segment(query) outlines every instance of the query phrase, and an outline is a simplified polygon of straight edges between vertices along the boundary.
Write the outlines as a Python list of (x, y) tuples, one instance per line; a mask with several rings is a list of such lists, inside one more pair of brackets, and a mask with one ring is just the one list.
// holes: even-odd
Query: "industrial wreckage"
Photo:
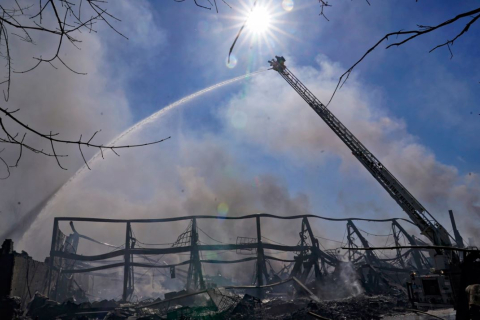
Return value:
[[(130, 220), (87, 218), (57, 217), (54, 221), (51, 251), (45, 263), (37, 262), (35, 267), (18, 269), (13, 267), (11, 296), (20, 296), (21, 305), (31, 318), (48, 319), (53, 317), (72, 318), (87, 315), (92, 318), (111, 316), (113, 312), (139, 314), (145, 317), (190, 318), (215, 317), (226, 318), (257, 315), (267, 319), (269, 312), (273, 319), (287, 317), (296, 312), (295, 318), (311, 316), (308, 312), (329, 317), (341, 315), (345, 311), (362, 314), (367, 317), (399, 312), (408, 306), (407, 291), (404, 285), (413, 270), (418, 274), (425, 274), (433, 262), (421, 250), (413, 249), (405, 251), (394, 258), (380, 258), (372, 251), (363, 252), (357, 249), (370, 248), (369, 242), (355, 224), (356, 220), (391, 224), (393, 230), (398, 230), (394, 242), (399, 245), (401, 236), (413, 239), (396, 220), (409, 221), (404, 219), (394, 219), (330, 218), (313, 215), (281, 216), (263, 213), (236, 217), (216, 216), (191, 216), (157, 219), (134, 219)], [(238, 221), (253, 220), (256, 228), (256, 237), (237, 236), (235, 243), (206, 244), (198, 231), (213, 219)], [(185, 284), (185, 290), (164, 293), (164, 299), (151, 299), (135, 302), (135, 286), (154, 283), (153, 275), (145, 280), (137, 270), (153, 270), (167, 270), (164, 274), (170, 278), (180, 278)], [(134, 229), (144, 224), (165, 224), (187, 222), (188, 226), (170, 246), (161, 248), (146, 248), (135, 235)], [(313, 220), (328, 220), (346, 224), (345, 242), (346, 254), (342, 256), (338, 249), (323, 249), (310, 223)], [(249, 261), (254, 262), (254, 279), (251, 283), (239, 284), (217, 275), (220, 279), (205, 274), (202, 267), (208, 264), (222, 265), (244, 263)], [(125, 243), (120, 247), (99, 241), (78, 231), (75, 227), (76, 223), (106, 225), (118, 223), (125, 232)], [(291, 220), (299, 226), (298, 241), (296, 245), (285, 245), (262, 236), (262, 222), (268, 224), (274, 220)], [(80, 242), (95, 244), (115, 249), (106, 253), (95, 255), (81, 255), (77, 253)], [(2, 247), (1, 264), (9, 256), (14, 256), (17, 261), (13, 266), (24, 266), (28, 255), (14, 254), (7, 240)], [(204, 253), (227, 251), (248, 257), (234, 260), (203, 259)], [(89, 299), (100, 300), (109, 286), (121, 291), (121, 302), (107, 301), (89, 303)], [(346, 306), (339, 310), (321, 305), (332, 298), (341, 299), (345, 305), (357, 306), (351, 310)], [(157, 259), (156, 257), (173, 256), (187, 253), (188, 260), (167, 264), (168, 258)], [(362, 311), (364, 306), (360, 301), (344, 299), (351, 295), (356, 296), (361, 293), (366, 293), (357, 298), (377, 307)], [(262, 300), (277, 306), (268, 312), (262, 309)], [(290, 304), (290, 309), (285, 309), (279, 315), (277, 309), (285, 303)], [(292, 259), (278, 257), (279, 253), (293, 253)], [(71, 234), (64, 233), (61, 226), (71, 229)], [(216, 238), (215, 234), (211, 235), (205, 233), (205, 237)], [(272, 261), (284, 264), (272, 266)], [(25, 272), (27, 281), (22, 283), (23, 277)]]
[[(41, 319), (61, 318), (66, 319), (88, 318), (121, 319), (321, 319), (379, 319), (385, 316), (438, 308), (456, 308), (456, 319), (468, 319), (468, 298), (464, 289), (469, 285), (480, 283), (480, 253), (477, 248), (465, 247), (462, 237), (456, 228), (453, 212), (449, 211), (454, 233), (453, 237), (353, 134), (287, 68), (283, 56), (269, 61), (272, 69), (278, 72), (337, 135), (371, 174), (406, 213), (410, 219), (385, 219), (380, 221), (391, 224), (394, 247), (372, 247), (354, 221), (358, 220), (379, 221), (371, 219), (334, 219), (314, 215), (280, 216), (266, 213), (236, 217), (214, 216), (192, 216), (157, 219), (135, 219), (129, 220), (55, 217), (50, 255), (43, 264), (38, 262), (34, 272), (30, 272), (30, 256), (14, 253), (12, 241), (5, 241), (0, 258), (8, 289), (3, 293), (2, 304), (10, 307), (12, 317), (18, 316), (19, 309), (25, 309), (22, 316)], [(125, 242), (123, 248), (115, 247), (111, 252), (88, 256), (77, 254), (79, 239), (113, 247), (76, 231), (75, 226), (77, 222), (121, 224), (125, 227)], [(230, 220), (255, 219), (256, 237), (237, 237), (235, 243), (206, 244), (201, 242), (198, 231), (200, 221), (213, 219)], [(184, 290), (165, 293), (164, 297), (133, 302), (136, 281), (141, 281), (134, 271), (139, 268), (169, 270), (170, 278), (184, 278)], [(167, 248), (142, 248), (131, 226), (138, 224), (169, 223), (190, 220), (186, 230)], [(261, 223), (265, 219), (301, 220), (298, 244), (291, 246), (264, 240)], [(340, 250), (321, 248), (320, 243), (311, 226), (311, 218), (346, 222), (346, 241), (341, 243), (345, 255), (340, 255)], [(234, 283), (206, 275), (201, 269), (207, 264), (235, 264), (254, 261), (254, 279), (246, 285)], [(121, 300), (88, 302), (89, 297), (98, 300), (101, 296), (95, 296), (95, 289), (107, 287), (114, 281), (121, 284)], [(233, 251), (251, 256), (235, 260), (203, 259), (202, 252)], [(175, 264), (160, 263), (153, 256), (188, 254), (189, 259)], [(430, 244), (408, 233), (399, 221), (407, 222), (417, 227)], [(334, 295), (344, 286), (351, 288), (353, 284), (358, 284), (358, 292), (349, 292), (350, 297)], [(395, 257), (380, 258), (376, 252), (390, 249), (395, 250)], [(68, 221), (73, 232), (67, 236), (58, 225)], [(294, 254), (293, 258), (282, 258), (269, 254), (273, 251)], [(270, 262), (285, 263), (279, 271), (275, 271)], [(119, 268), (124, 272), (112, 273), (107, 271)]]

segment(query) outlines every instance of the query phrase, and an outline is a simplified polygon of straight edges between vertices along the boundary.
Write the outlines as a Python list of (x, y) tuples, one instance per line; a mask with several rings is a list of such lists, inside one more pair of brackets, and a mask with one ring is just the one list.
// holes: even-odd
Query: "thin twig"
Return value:
[(333, 99), (336, 93), (348, 79), (351, 73), (356, 66), (365, 59), (365, 57), (378, 47), (382, 43), (387, 40), (392, 36), (409, 36), (401, 41), (393, 43), (387, 46), (386, 49), (396, 46), (397, 47), (420, 36), (427, 34), (449, 25), (461, 19), (474, 16), (465, 26), (463, 29), (455, 38), (433, 48), (429, 53), (439, 48), (451, 44), (466, 32), (469, 30), (470, 26), (480, 18), (480, 8), (475, 9), (458, 15), (435, 26), (428, 26), (418, 25), (418, 30), (400, 31), (388, 33), (384, 36), (373, 46), (345, 72), (340, 77), (333, 93), (327, 105), (328, 106)]
[[(12, 75), (13, 73), (25, 73), (34, 70), (44, 62), (49, 64), (54, 67), (52, 63), (54, 60), (58, 60), (69, 70), (77, 74), (84, 75), (85, 73), (75, 70), (71, 67), (60, 56), (64, 42), (65, 37), (75, 48), (80, 49), (78, 45), (81, 41), (76, 38), (76, 33), (80, 34), (83, 28), (94, 33), (93, 26), (96, 22), (102, 21), (118, 34), (128, 39), (126, 36), (117, 30), (111, 21), (121, 21), (107, 11), (107, 1), (91, 0), (85, 0), (88, 4), (87, 8), (92, 11), (93, 15), (90, 19), (82, 20), (82, 7), (83, 0), (48, 0), (44, 3), (40, 0), (38, 10), (39, 11), (31, 13), (33, 5), (23, 7), (15, 0), (15, 7), (9, 8), (0, 5), (0, 56), (6, 60), (7, 76), (7, 80), (0, 83), (0, 85), (6, 84), (6, 88), (4, 91), (4, 99), (8, 102)], [(58, 37), (58, 40), (55, 53), (50, 58), (38, 57), (32, 57), (36, 61), (33, 66), (22, 71), (13, 70), (11, 51), (9, 45), (9, 28), (17, 29), (23, 31), (23, 36), (14, 32), (10, 33), (29, 43), (35, 44), (34, 39), (30, 36), (29, 31), (36, 31), (49, 34)], [(56, 26), (53, 28), (48, 28), (42, 25), (43, 15), (48, 12), (51, 13)], [(28, 17), (29, 22), (21, 22), (17, 17)], [(78, 6), (78, 15), (76, 11)], [(84, 6), (83, 10), (87, 10)]]

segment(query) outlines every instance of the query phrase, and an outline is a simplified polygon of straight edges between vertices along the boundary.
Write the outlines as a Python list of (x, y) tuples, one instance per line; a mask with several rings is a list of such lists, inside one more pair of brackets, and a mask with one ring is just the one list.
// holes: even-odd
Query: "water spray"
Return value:
[[(147, 124), (152, 122), (165, 114), (169, 111), (197, 97), (216, 89), (227, 85), (267, 71), (269, 69), (264, 69), (236, 77), (216, 84), (196, 92), (174, 102), (144, 119), (138, 122), (123, 132), (111, 141), (108, 145), (113, 145), (123, 138), (135, 132)], [(76, 172), (66, 183), (62, 185), (56, 193), (52, 196), (43, 209), (39, 212), (38, 216), (39, 216), (53, 205), (58, 195), (62, 193), (62, 191), (87, 169), (88, 166), (92, 167), (101, 155), (101, 152), (97, 152), (90, 160), (79, 169)]]

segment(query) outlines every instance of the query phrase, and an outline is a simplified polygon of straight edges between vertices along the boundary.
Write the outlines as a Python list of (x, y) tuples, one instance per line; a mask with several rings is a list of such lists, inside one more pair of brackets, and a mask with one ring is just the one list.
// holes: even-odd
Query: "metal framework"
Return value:
[[(132, 219), (128, 220), (69, 217), (55, 217), (54, 222), (50, 258), (50, 268), (49, 283), (52, 282), (52, 276), (57, 275), (56, 285), (54, 289), (49, 288), (48, 292), (53, 299), (57, 298), (59, 284), (66, 276), (72, 278), (71, 274), (82, 274), (121, 267), (123, 268), (123, 289), (122, 298), (125, 302), (132, 295), (134, 288), (134, 267), (168, 269), (175, 274), (175, 267), (189, 265), (186, 274), (186, 287), (188, 291), (204, 290), (206, 286), (202, 269), (202, 264), (229, 264), (250, 261), (256, 261), (255, 281), (260, 297), (262, 293), (261, 287), (273, 281), (267, 270), (268, 260), (292, 263), (293, 267), (289, 276), (297, 278), (302, 282), (306, 282), (312, 273), (316, 280), (321, 280), (323, 271), (323, 275), (327, 273), (327, 266), (336, 267), (338, 260), (336, 256), (328, 252), (322, 251), (310, 225), (309, 218), (321, 219), (333, 221), (347, 221), (358, 220), (380, 222), (392, 222), (398, 219), (370, 219), (348, 218), (344, 219), (330, 218), (314, 215), (280, 216), (265, 213), (235, 217), (213, 216), (189, 216), (159, 219)], [(82, 222), (125, 224), (125, 245), (123, 249), (116, 247), (114, 251), (102, 254), (88, 256), (77, 254), (76, 249), (79, 237), (101, 244), (111, 246), (80, 234), (74, 229), (73, 222)], [(197, 223), (203, 219), (236, 220), (255, 219), (257, 238), (242, 238), (233, 244), (200, 244)], [(133, 235), (132, 224), (173, 222), (174, 221), (192, 221), (186, 231), (179, 235), (172, 247), (164, 248), (144, 248), (136, 245), (137, 241)], [(262, 219), (275, 219), (290, 220), (301, 219), (300, 242), (293, 246), (264, 242), (262, 240), (261, 225)], [(200, 251), (221, 251), (229, 250), (240, 252), (249, 252), (255, 256), (234, 260), (201, 259)], [(154, 255), (175, 254), (186, 253), (190, 254), (190, 259), (176, 264), (160, 264), (147, 256)], [(265, 254), (265, 250), (275, 250), (285, 252), (298, 253), (293, 259), (283, 259)], [(74, 233), (67, 237), (58, 229), (61, 221), (69, 221)], [(74, 246), (65, 246), (65, 239), (70, 238), (74, 239)], [(91, 267), (87, 262), (103, 262), (103, 265)], [(104, 260), (122, 256), (122, 260), (104, 261)], [(134, 257), (140, 257), (149, 263), (140, 262)]]
[[(363, 236), (359, 230), (350, 219), (347, 223), (347, 239), (348, 247), (352, 249), (359, 248), (354, 242), (353, 235), (357, 236), (361, 243), (363, 248), (368, 248), (370, 247), (368, 242)], [(365, 258), (365, 262), (372, 265), (379, 265), (378, 258), (373, 251), (366, 251), (367, 254), (360, 256)], [(355, 256), (358, 252), (355, 250), (349, 250), (349, 261), (358, 261)]]
[[(400, 247), (400, 235), (404, 236), (410, 244), (412, 246), (417, 246), (418, 244), (412, 236), (406, 232), (404, 228), (396, 221), (392, 221), (392, 232), (394, 239), (396, 247)], [(408, 253), (410, 253), (415, 263), (415, 269), (420, 273), (425, 273), (430, 269), (431, 265), (420, 250), (409, 250)], [(406, 254), (402, 254), (401, 248), (397, 248), (396, 251), (398, 260), (402, 267), (406, 268), (413, 265), (408, 265), (404, 259)]]
[(302, 219), (301, 232), (299, 233), (300, 239), (299, 245), (303, 247), (310, 247), (310, 250), (302, 250), (295, 258), (295, 262), (291, 274), (292, 277), (297, 277), (300, 281), (305, 282), (310, 274), (312, 267), (314, 270), (314, 274), (317, 281), (321, 279), (322, 275), (319, 264), (320, 260), (324, 265), (327, 255), (328, 257), (327, 264), (336, 265), (335, 258), (330, 256), (326, 253), (320, 254), (319, 242), (314, 236), (311, 227), (307, 218)]

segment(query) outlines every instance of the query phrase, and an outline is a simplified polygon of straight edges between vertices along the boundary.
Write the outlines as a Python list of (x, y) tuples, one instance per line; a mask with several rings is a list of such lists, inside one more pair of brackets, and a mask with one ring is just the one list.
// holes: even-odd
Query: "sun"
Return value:
[(271, 23), (271, 16), (269, 12), (266, 7), (255, 6), (249, 15), (246, 25), (249, 30), (254, 33), (261, 34), (265, 33), (270, 29)]
[(283, 2), (278, 0), (238, 0), (238, 5), (232, 6), (235, 12), (234, 14), (225, 18), (237, 21), (227, 29), (233, 28), (236, 32), (236, 36), (231, 44), (230, 50), (226, 60), (226, 64), (228, 68), (234, 68), (238, 61), (233, 53), (233, 49), (240, 50), (244, 47), (249, 53), (249, 68), (255, 64), (255, 55), (264, 56), (267, 51), (273, 56), (279, 52), (285, 49), (283, 43), (282, 39), (286, 37), (297, 40), (294, 35), (294, 28), (295, 24), (290, 21), (288, 15), (293, 10), (294, 0), (283, 0)]

